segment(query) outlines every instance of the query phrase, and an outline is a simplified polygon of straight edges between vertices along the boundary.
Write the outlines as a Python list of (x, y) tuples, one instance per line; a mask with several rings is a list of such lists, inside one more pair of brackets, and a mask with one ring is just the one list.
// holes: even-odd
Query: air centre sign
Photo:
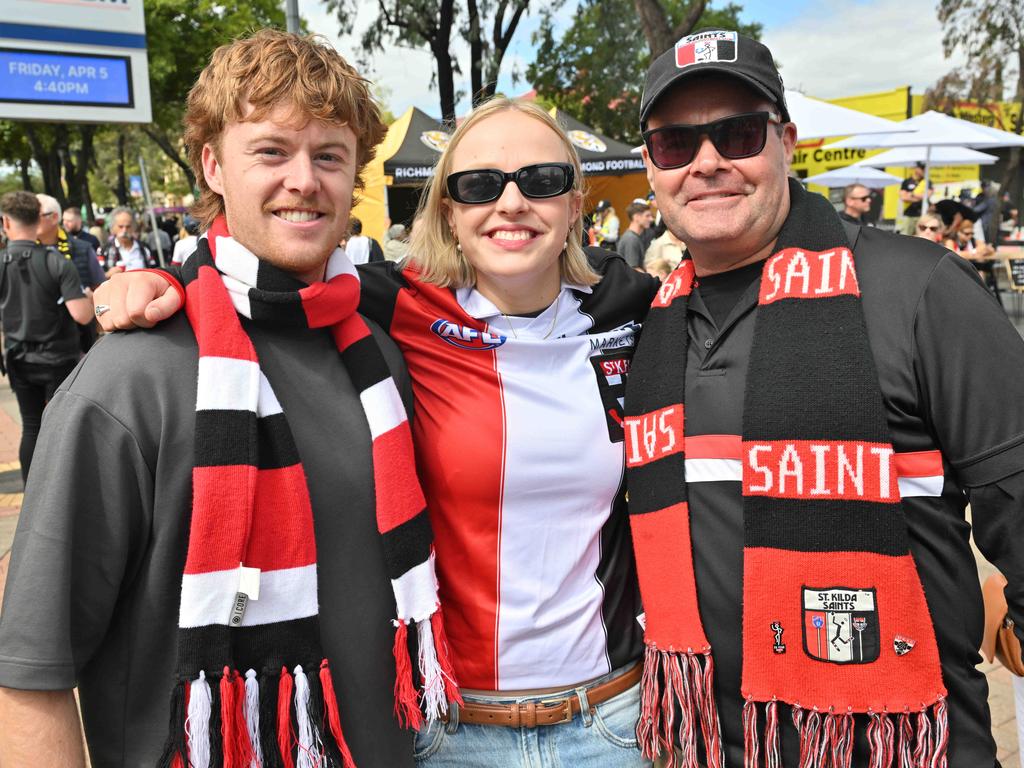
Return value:
[(149, 87), (143, 0), (0, 0), (0, 118), (51, 122), (147, 123), (152, 121)]

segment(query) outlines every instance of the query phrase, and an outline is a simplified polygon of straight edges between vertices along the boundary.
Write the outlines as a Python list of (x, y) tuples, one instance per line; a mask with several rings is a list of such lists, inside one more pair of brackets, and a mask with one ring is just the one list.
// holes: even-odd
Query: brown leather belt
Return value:
[[(569, 722), (581, 711), (580, 698), (574, 691), (555, 698), (522, 703), (490, 704), (467, 701), (458, 708), (458, 722), (463, 723), (502, 726), (515, 728), (554, 725)], [(580, 686), (584, 690), (592, 713), (595, 706), (619, 695), (638, 683), (642, 676), (642, 662), (636, 665), (617, 677), (591, 686)], [(449, 718), (446, 713), (441, 719), (447, 723)]]

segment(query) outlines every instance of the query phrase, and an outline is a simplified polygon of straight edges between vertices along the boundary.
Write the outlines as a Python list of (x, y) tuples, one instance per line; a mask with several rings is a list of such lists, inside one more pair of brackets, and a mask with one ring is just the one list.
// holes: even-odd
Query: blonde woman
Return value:
[[(642, 641), (641, 612), (624, 499), (622, 397), (637, 332), (659, 282), (629, 268), (619, 256), (581, 248), (582, 175), (577, 155), (559, 124), (536, 105), (497, 98), (476, 109), (455, 131), (421, 202), (406, 264), (364, 265), (361, 311), (382, 326), (402, 348), (414, 384), (416, 457), (430, 512), (447, 633), (465, 706), (416, 735), (416, 758), (423, 766), (648, 766), (636, 747)], [(132, 305), (145, 310), (146, 300), (134, 296)], [(112, 329), (116, 312), (103, 314)]]

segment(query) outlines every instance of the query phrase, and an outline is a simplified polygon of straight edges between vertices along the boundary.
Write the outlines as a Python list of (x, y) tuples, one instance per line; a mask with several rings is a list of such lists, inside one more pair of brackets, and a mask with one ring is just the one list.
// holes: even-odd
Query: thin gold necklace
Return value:
[[(540, 339), (545, 340), (549, 338), (555, 327), (558, 315), (560, 294), (556, 298), (554, 303), (555, 309), (551, 325), (545, 335)], [(514, 338), (518, 340), (518, 336), (508, 314), (501, 312), (502, 315), (505, 319)]]

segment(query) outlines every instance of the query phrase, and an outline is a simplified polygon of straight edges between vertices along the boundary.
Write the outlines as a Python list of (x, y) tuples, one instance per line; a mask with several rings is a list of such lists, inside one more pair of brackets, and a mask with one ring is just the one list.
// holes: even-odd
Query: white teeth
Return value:
[(531, 232), (526, 230), (515, 230), (511, 231), (507, 230), (499, 230), (492, 233), (492, 238), (496, 239), (512, 241), (521, 241), (529, 239), (533, 236)]
[(277, 216), (289, 222), (305, 222), (314, 220), (320, 217), (320, 213), (312, 211), (284, 210), (280, 210), (275, 212)]

